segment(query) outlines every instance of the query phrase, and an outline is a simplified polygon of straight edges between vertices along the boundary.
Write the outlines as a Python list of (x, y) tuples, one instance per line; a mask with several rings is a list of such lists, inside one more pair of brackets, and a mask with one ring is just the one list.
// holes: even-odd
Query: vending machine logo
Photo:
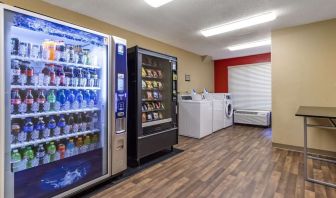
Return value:
[(124, 46), (122, 45), (117, 45), (117, 51), (119, 55), (124, 55)]

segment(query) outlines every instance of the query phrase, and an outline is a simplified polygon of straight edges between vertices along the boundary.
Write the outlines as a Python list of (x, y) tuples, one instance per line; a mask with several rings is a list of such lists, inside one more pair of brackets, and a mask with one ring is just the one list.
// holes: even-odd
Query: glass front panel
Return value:
[(165, 123), (171, 122), (172, 110), (171, 112), (172, 90), (172, 72), (171, 63), (169, 60), (151, 56), (142, 54), (142, 66), (141, 70), (142, 80), (142, 122), (143, 127), (147, 127)]
[(94, 34), (38, 18), (11, 11), (5, 10), (5, 55), (6, 77), (6, 113), (7, 117), (6, 126), (6, 149), (7, 157), (6, 168), (8, 183), (6, 189), (6, 197), (48, 197), (56, 195), (107, 174), (107, 90), (106, 86), (107, 70), (107, 38)]

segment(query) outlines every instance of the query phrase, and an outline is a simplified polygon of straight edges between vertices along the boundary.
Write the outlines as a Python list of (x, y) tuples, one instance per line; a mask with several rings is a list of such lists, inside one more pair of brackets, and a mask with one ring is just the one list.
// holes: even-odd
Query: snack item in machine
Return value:
[(147, 119), (145, 118), (147, 117), (146, 114), (147, 113), (142, 113), (142, 121), (143, 123), (146, 122)]
[(158, 100), (159, 99), (159, 95), (161, 95), (156, 91), (154, 91), (153, 94), (154, 99)]
[(148, 78), (149, 77), (153, 77), (152, 70), (151, 69), (147, 69), (146, 71), (147, 73)]
[(158, 78), (158, 75), (156, 71), (154, 70), (152, 70), (152, 74), (154, 78)]
[(154, 81), (152, 82), (153, 88), (158, 88), (158, 82), (157, 81)]
[(151, 81), (146, 81), (146, 84), (147, 88), (152, 89), (153, 87), (153, 85)]
[(143, 67), (142, 69), (142, 77), (146, 77), (147, 75), (146, 71)]
[(143, 80), (142, 81), (142, 87), (144, 90), (147, 86), (146, 82)]
[(160, 111), (159, 115), (159, 119), (163, 119), (163, 115)]
[(152, 92), (148, 91), (147, 91), (146, 95), (147, 93), (147, 99), (149, 100), (153, 100), (153, 96)]
[(154, 112), (153, 115), (153, 119), (155, 120), (159, 119), (159, 114), (156, 112)]
[(160, 90), (161, 88), (162, 90), (163, 86), (162, 82), (157, 82), (157, 86)]
[(162, 78), (162, 71), (160, 70), (158, 70), (156, 71), (158, 78)]
[(150, 121), (153, 119), (152, 114), (153, 113), (148, 113), (147, 116), (147, 120)]

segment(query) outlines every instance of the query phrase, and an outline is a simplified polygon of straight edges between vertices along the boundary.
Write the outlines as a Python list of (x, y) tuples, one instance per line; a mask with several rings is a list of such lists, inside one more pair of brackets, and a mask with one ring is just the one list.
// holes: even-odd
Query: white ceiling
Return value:
[[(153, 8), (148, 5), (142, 0), (44, 0), (47, 2), (78, 12), (123, 28), (161, 41), (186, 50), (194, 52), (200, 55), (209, 55), (216, 59), (233, 57), (270, 52), (270, 47), (263, 47), (246, 50), (231, 52), (226, 49), (227, 46), (247, 42), (269, 38), (271, 34), (271, 30), (319, 21), (327, 19), (336, 18), (336, 0), (176, 0), (161, 7), (157, 8)], [(222, 24), (230, 21), (264, 12), (267, 11), (275, 11), (279, 17), (275, 21), (240, 30), (233, 31), (228, 33), (206, 38), (201, 35), (199, 30)]]

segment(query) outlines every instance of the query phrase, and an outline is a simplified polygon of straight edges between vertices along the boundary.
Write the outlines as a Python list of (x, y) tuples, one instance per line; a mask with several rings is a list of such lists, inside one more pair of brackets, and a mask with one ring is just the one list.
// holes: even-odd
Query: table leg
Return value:
[(304, 117), (304, 177), (307, 181), (308, 178), (307, 167), (307, 117)]

